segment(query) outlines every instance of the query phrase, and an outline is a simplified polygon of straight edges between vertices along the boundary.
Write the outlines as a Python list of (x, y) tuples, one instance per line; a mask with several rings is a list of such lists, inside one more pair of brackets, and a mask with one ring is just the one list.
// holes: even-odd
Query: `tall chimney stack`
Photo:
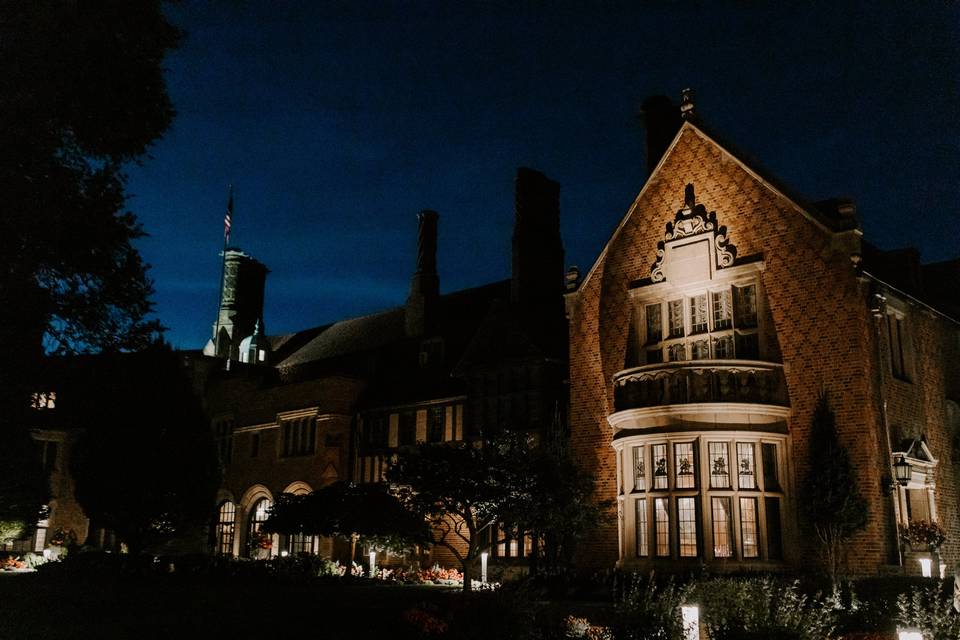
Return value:
[(646, 133), (647, 174), (650, 175), (657, 166), (682, 124), (681, 110), (666, 96), (658, 95), (647, 98), (643, 103), (641, 109), (641, 116), (644, 122)]
[(562, 307), (562, 296), (564, 289), (564, 251), (560, 235), (559, 212), (559, 185), (538, 171), (521, 167), (517, 172), (515, 183), (515, 221), (513, 235), (511, 295), (511, 303), (526, 315), (532, 313), (551, 313), (554, 306)]
[(409, 295), (406, 302), (405, 322), (407, 336), (422, 336), (434, 329), (437, 302), (439, 295), (439, 280), (436, 263), (438, 215), (435, 211), (423, 210), (418, 215), (418, 236), (416, 270), (413, 275)]

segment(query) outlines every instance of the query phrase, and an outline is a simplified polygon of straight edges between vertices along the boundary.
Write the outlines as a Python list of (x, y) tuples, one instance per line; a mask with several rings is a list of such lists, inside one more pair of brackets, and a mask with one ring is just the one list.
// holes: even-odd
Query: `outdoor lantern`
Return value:
[(894, 464), (894, 468), (896, 479), (899, 485), (906, 486), (912, 478), (912, 468), (903, 455), (899, 455)]
[(922, 632), (917, 629), (903, 629), (898, 627), (897, 632), (898, 636), (898, 640), (923, 640)]
[(375, 567), (375, 563), (376, 551), (369, 551), (369, 573), (370, 577), (374, 577)]
[(487, 580), (487, 570), (488, 552), (481, 552), (481, 582), (486, 584)]

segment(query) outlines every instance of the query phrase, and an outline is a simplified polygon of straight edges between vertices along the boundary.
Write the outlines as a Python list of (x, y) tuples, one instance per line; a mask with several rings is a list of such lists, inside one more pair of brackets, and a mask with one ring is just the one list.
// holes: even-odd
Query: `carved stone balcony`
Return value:
[(616, 411), (674, 405), (701, 403), (746, 403), (787, 407), (789, 403), (782, 364), (747, 360), (699, 360), (653, 364), (624, 370), (614, 376)]

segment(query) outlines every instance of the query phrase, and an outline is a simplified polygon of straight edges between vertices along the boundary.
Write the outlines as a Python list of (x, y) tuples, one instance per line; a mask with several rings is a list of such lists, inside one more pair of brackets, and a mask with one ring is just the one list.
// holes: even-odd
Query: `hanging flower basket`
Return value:
[(912, 522), (907, 526), (900, 526), (900, 536), (902, 541), (910, 545), (911, 549), (917, 550), (930, 549), (932, 550), (937, 549), (942, 545), (946, 537), (945, 533), (938, 523), (921, 520)]

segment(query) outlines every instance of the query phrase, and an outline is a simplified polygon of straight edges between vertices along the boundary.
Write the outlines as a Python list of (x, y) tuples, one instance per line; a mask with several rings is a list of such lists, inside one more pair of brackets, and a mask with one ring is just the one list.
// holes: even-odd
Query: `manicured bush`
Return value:
[(932, 584), (924, 587), (912, 589), (910, 593), (901, 595), (897, 600), (898, 623), (906, 627), (917, 628), (923, 632), (925, 640), (955, 640), (960, 637), (960, 615), (953, 607), (953, 593), (942, 585)]

